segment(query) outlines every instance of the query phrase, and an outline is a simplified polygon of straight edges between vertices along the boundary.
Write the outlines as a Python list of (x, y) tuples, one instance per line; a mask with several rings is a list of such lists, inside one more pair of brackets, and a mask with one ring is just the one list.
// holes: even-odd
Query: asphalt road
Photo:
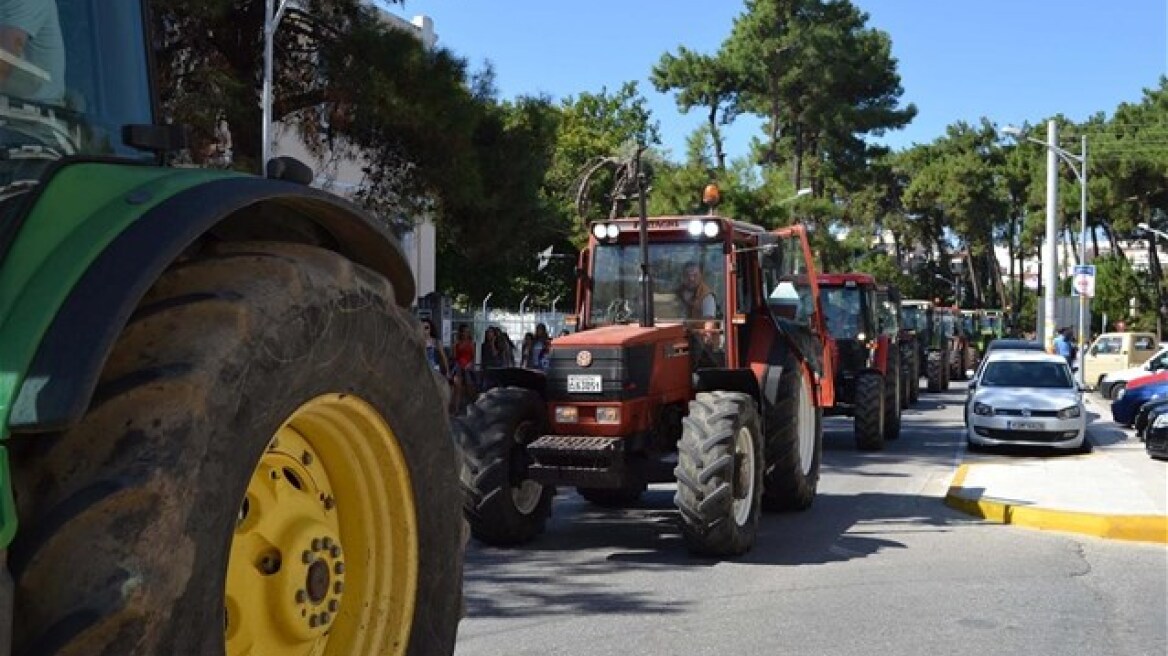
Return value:
[(719, 562), (689, 557), (675, 528), (671, 486), (655, 486), (635, 509), (598, 510), (570, 491), (560, 491), (546, 535), (524, 548), (503, 550), (470, 543), (466, 566), (467, 617), (461, 626), (457, 656), (662, 655), (962, 655), (1156, 655), (1168, 654), (1168, 551), (1162, 546), (1120, 542), (985, 523), (952, 510), (941, 503), (949, 480), (964, 455), (960, 404), (966, 392), (959, 384), (946, 394), (926, 395), (905, 416), (902, 437), (880, 453), (858, 453), (853, 446), (850, 419), (828, 419), (823, 472), (814, 507), (801, 514), (766, 515), (754, 551), (735, 561)]

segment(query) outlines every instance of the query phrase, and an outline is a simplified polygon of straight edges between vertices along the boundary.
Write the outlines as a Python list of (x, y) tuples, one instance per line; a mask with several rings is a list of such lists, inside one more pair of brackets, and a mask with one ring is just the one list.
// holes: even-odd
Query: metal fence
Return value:
[(441, 328), (444, 344), (450, 347), (458, 327), (464, 323), (471, 328), (476, 346), (476, 363), (481, 363), (481, 347), (487, 329), (492, 326), (496, 327), (504, 333), (512, 343), (516, 367), (520, 364), (522, 345), (525, 334), (530, 333), (534, 335), (536, 326), (541, 323), (547, 327), (548, 333), (553, 338), (561, 334), (565, 327), (565, 314), (561, 312), (526, 312), (522, 314), (500, 310), (488, 310), (485, 315), (481, 310), (473, 313), (453, 311), (450, 319), (443, 319)]

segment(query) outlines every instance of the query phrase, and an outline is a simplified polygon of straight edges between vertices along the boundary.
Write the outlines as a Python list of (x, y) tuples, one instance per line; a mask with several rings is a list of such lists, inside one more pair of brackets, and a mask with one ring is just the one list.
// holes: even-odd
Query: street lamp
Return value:
[[(1051, 119), (1048, 123), (1048, 141), (1043, 141), (1026, 135), (1016, 126), (1005, 126), (1001, 132), (1044, 146), (1047, 150), (1047, 219), (1046, 232), (1048, 243), (1048, 269), (1046, 279), (1045, 313), (1046, 324), (1043, 328), (1044, 345), (1050, 350), (1053, 338), (1055, 315), (1055, 291), (1057, 283), (1057, 235), (1056, 216), (1057, 194), (1057, 158), (1063, 160), (1070, 168), (1080, 183), (1081, 191), (1080, 260), (1086, 262), (1087, 234), (1087, 136), (1081, 136), (1081, 155), (1074, 155), (1058, 146), (1057, 123)], [(1078, 332), (1079, 362), (1079, 382), (1084, 383), (1085, 339), (1089, 328), (1087, 298), (1084, 294), (1079, 294), (1079, 328)]]

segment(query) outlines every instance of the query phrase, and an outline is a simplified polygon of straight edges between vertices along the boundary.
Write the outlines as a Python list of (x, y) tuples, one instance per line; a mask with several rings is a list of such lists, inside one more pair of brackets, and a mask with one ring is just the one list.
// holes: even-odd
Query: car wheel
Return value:
[(1110, 400), (1116, 400), (1121, 392), (1126, 388), (1126, 383), (1120, 382), (1121, 383), (1116, 383), (1107, 388), (1107, 393), (1106, 397)]

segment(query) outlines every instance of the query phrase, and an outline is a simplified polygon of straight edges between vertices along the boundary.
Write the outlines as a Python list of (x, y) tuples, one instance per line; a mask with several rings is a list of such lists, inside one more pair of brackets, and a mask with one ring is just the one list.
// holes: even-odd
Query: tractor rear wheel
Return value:
[(481, 395), (467, 410), (467, 414), (454, 420), (454, 435), (463, 455), (462, 482), (466, 495), (465, 510), (472, 536), (485, 543), (498, 546), (515, 545), (530, 541), (543, 532), (555, 492), (554, 488), (533, 481), (527, 476), (528, 458), (525, 447), (540, 436), (546, 423), (546, 409), (541, 397), (532, 390), (514, 387), (493, 389)]
[(918, 354), (914, 353), (911, 359), (911, 373), (909, 377), (909, 394), (911, 403), (916, 403), (919, 399), (921, 370), (920, 372), (920, 359)]
[(900, 352), (899, 382), (898, 387), (899, 391), (900, 407), (903, 410), (909, 408), (912, 401), (911, 396), (910, 383), (912, 371), (912, 358), (906, 356), (904, 351)]
[(929, 392), (934, 393), (940, 392), (944, 390), (946, 364), (943, 359), (943, 355), (940, 351), (930, 350), (927, 355), (926, 375), (927, 377), (927, 387)]
[(884, 408), (885, 413), (883, 435), (885, 441), (898, 440), (901, 426), (901, 407), (899, 402), (901, 395), (901, 383), (899, 359), (899, 354), (892, 352), (889, 357), (890, 361), (887, 367), (888, 374), (884, 378), (885, 395)]
[(618, 488), (598, 488), (578, 487), (577, 491), (584, 499), (597, 506), (608, 508), (620, 508), (632, 505), (638, 502), (647, 488), (646, 483), (641, 482)]
[(715, 556), (734, 556), (747, 552), (755, 542), (760, 516), (764, 451), (759, 416), (754, 399), (748, 394), (722, 391), (701, 393), (690, 403), (689, 413), (684, 419), (682, 436), (679, 442), (679, 461), (675, 471), (677, 482), (676, 504), (680, 512), (681, 532), (689, 549), (696, 554)]
[(461, 610), (462, 520), (458, 517), (457, 460), (449, 435), (444, 398), (425, 360), (415, 320), (396, 304), (389, 281), (329, 251), (302, 245), (254, 242), (215, 245), (170, 268), (156, 282), (114, 345), (85, 418), (61, 433), (12, 441), (22, 528), (11, 548), (10, 565), (17, 584), (15, 654), (229, 654), (258, 653), (451, 654)]
[(810, 507), (816, 495), (822, 451), (822, 410), (816, 406), (811, 381), (794, 355), (788, 352), (781, 363), (782, 369), (775, 403), (767, 408), (765, 459), (762, 502), (764, 510), (803, 510)]
[(857, 447), (861, 450), (871, 451), (883, 449), (886, 413), (884, 408), (886, 398), (884, 377), (875, 372), (866, 372), (858, 375), (855, 382), (854, 430)]

